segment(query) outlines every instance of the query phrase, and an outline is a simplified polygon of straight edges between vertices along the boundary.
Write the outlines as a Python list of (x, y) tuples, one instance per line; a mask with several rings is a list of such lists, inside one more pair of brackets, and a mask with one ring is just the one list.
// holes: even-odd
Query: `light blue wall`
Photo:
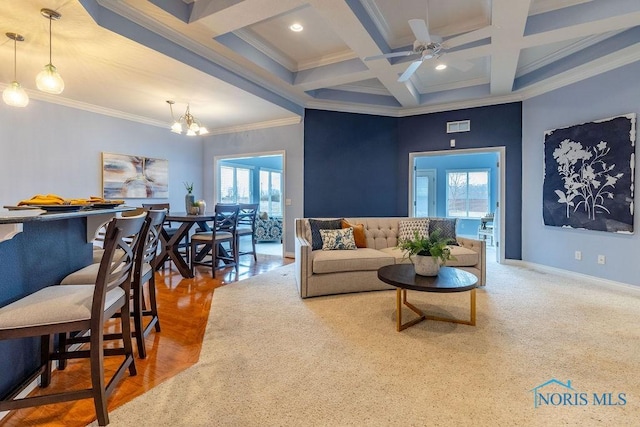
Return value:
[[(544, 226), (542, 216), (543, 157), (543, 131), (629, 113), (640, 114), (640, 85), (637, 80), (640, 75), (640, 61), (528, 100), (523, 102), (523, 171), (522, 175), (523, 203), (522, 260), (625, 283), (640, 285), (640, 238), (638, 226), (638, 213), (636, 209), (634, 224), (635, 234), (630, 235)], [(606, 265), (597, 265), (597, 255), (606, 255)], [(582, 251), (582, 262), (574, 259), (575, 251)], [(636, 159), (636, 189), (638, 181), (638, 163)]]
[(291, 205), (285, 205), (284, 241), (286, 253), (293, 254), (295, 249), (294, 242), (294, 218), (303, 218), (303, 124), (293, 125), (255, 130), (222, 135), (214, 135), (205, 137), (204, 152), (204, 187), (207, 203), (213, 203), (215, 188), (215, 178), (214, 161), (217, 156), (222, 158), (227, 156), (242, 155), (252, 156), (267, 152), (285, 151), (285, 188), (284, 199), (291, 199)]
[[(101, 153), (106, 152), (146, 156), (169, 160), (169, 202), (174, 210), (184, 211), (184, 181), (195, 182), (195, 194), (202, 193), (202, 142), (198, 138), (194, 139), (174, 134), (166, 129), (75, 109), (32, 99), (26, 109), (12, 108), (0, 102), (0, 206), (15, 205), (18, 201), (42, 193), (54, 193), (67, 198), (85, 198), (102, 195)], [(144, 202), (167, 202), (167, 199), (127, 199), (127, 205), (139, 206)]]

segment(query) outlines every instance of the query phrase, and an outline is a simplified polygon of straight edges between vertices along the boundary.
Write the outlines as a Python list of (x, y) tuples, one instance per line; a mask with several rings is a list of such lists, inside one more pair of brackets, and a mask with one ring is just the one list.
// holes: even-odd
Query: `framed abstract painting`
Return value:
[(636, 138), (636, 114), (627, 114), (620, 116), (591, 122), (559, 129), (546, 131), (544, 137), (543, 217), (544, 225), (620, 233), (633, 233), (634, 207), (635, 146)]
[(137, 198), (168, 198), (168, 160), (102, 152), (102, 170), (103, 198), (108, 199)]

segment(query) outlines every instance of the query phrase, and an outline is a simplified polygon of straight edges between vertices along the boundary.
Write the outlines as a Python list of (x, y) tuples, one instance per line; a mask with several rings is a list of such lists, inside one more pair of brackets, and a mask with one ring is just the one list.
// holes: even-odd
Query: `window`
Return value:
[(490, 211), (489, 206), (489, 170), (457, 170), (457, 171), (446, 171), (447, 179), (447, 217), (470, 218), (480, 218)]
[(221, 203), (230, 203), (234, 204), (239, 203), (251, 203), (251, 178), (252, 170), (245, 167), (221, 166), (220, 168), (219, 191)]
[(269, 216), (282, 217), (282, 204), (281, 200), (282, 188), (282, 173), (278, 171), (273, 171), (265, 169), (260, 169), (260, 206), (259, 208), (260, 212), (267, 212)]

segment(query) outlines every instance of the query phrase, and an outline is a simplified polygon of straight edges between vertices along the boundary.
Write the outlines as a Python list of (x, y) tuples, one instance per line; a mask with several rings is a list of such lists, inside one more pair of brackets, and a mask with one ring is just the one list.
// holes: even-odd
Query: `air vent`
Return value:
[(447, 133), (451, 133), (466, 132), (470, 131), (470, 120), (465, 120), (461, 121), (447, 122)]

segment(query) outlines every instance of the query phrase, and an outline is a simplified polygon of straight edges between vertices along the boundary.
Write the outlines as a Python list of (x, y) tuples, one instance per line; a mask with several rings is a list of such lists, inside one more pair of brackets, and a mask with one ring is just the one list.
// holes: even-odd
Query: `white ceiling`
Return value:
[[(214, 133), (297, 122), (305, 107), (396, 116), (401, 116), (520, 100), (640, 60), (640, 0), (178, 0), (24, 0), (0, 2), (1, 32), (18, 32), (27, 39), (17, 45), (17, 78), (33, 98), (162, 126), (171, 124), (167, 100), (176, 100), (175, 113), (182, 114), (188, 102), (194, 115)], [(445, 71), (434, 71), (435, 60), (425, 61), (406, 84), (396, 80), (416, 56), (366, 61), (362, 58), (410, 48), (415, 38), (407, 22), (410, 18), (427, 20), (430, 33), (441, 37), (449, 48), (439, 60), (450, 65)], [(62, 19), (53, 23), (53, 61), (66, 82), (62, 95), (46, 95), (35, 90), (35, 75), (48, 61), (48, 20), (39, 13), (44, 6), (62, 13)], [(13, 78), (13, 41), (5, 37), (0, 40), (0, 81), (4, 88)], [(296, 22), (305, 26), (303, 31), (295, 34), (287, 27)]]

